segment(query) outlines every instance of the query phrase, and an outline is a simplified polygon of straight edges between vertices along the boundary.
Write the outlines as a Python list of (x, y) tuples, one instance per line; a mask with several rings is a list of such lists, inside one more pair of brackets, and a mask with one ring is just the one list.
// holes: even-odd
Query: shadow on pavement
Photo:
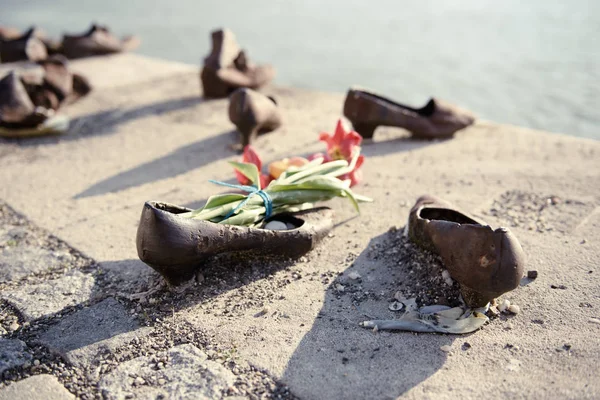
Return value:
[(54, 144), (62, 141), (79, 140), (98, 135), (111, 134), (115, 132), (118, 125), (126, 123), (152, 115), (160, 115), (166, 113), (193, 107), (205, 101), (202, 97), (195, 96), (166, 100), (165, 101), (148, 104), (125, 110), (117, 108), (84, 115), (71, 120), (69, 130), (66, 134), (60, 135), (26, 138), (4, 139), (2, 141), (18, 143), (19, 146), (35, 146), (47, 144)]
[(233, 130), (224, 132), (182, 147), (164, 156), (119, 173), (94, 184), (74, 197), (75, 199), (100, 195), (123, 190), (140, 185), (168, 178), (174, 177), (220, 159), (234, 155), (226, 146), (232, 142), (232, 137), (238, 132)]
[[(372, 239), (367, 247), (347, 270), (333, 281), (326, 292), (323, 306), (309, 331), (303, 338), (290, 359), (282, 378), (283, 382), (300, 398), (355, 399), (395, 399), (432, 375), (444, 365), (448, 355), (440, 350), (440, 346), (451, 344), (455, 338), (446, 335), (409, 333), (405, 332), (375, 332), (360, 327), (359, 322), (371, 319), (393, 319), (399, 316), (387, 308), (390, 299), (409, 270), (399, 262), (392, 266), (372, 254), (373, 249), (382, 248), (387, 232)], [(348, 277), (349, 272), (357, 273), (362, 277), (355, 280)]]

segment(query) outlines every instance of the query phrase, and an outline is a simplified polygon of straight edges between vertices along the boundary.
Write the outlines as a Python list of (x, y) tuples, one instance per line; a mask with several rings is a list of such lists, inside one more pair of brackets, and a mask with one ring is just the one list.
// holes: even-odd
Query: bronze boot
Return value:
[(440, 255), (452, 278), (460, 284), (462, 296), (468, 306), (474, 308), (484, 306), (494, 298), (517, 287), (523, 274), (525, 256), (519, 242), (513, 234), (506, 228), (493, 229), (484, 222), (475, 219), (459, 211), (449, 203), (432, 196), (421, 196), (409, 213), (408, 233), (411, 240), (421, 247)]
[(210, 54), (204, 59), (204, 66), (200, 75), (204, 96), (210, 98), (219, 98), (226, 97), (238, 88), (248, 88), (257, 89), (269, 83), (275, 75), (275, 69), (270, 65), (254, 65), (240, 48), (233, 33), (227, 29), (221, 29), (211, 33), (212, 48)]
[(242, 149), (253, 141), (259, 133), (265, 133), (270, 132), (280, 127), (282, 123), (281, 114), (274, 99), (250, 89), (241, 88), (236, 90), (229, 98), (229, 107), (228, 111), (230, 121), (235, 124), (241, 134), (241, 147)]
[(207, 258), (221, 253), (257, 250), (262, 254), (276, 255), (284, 257), (299, 257), (314, 248), (333, 228), (333, 210), (324, 207), (312, 209), (295, 213), (279, 214), (269, 219), (285, 222), (291, 229), (285, 230), (274, 230), (244, 227), (214, 223), (208, 221), (185, 218), (178, 215), (192, 210), (170, 204), (157, 202), (146, 202), (143, 209), (136, 239), (138, 255), (141, 260), (161, 274), (170, 284), (177, 285), (191, 279)]
[(421, 108), (413, 108), (393, 101), (377, 94), (358, 89), (350, 89), (347, 94), (344, 105), (343, 115), (350, 120), (355, 130), (365, 138), (373, 138), (374, 130), (379, 126), (387, 126), (403, 128), (411, 132), (413, 137), (426, 139), (447, 138), (452, 137), (455, 132), (472, 124), (475, 118), (471, 113), (458, 107), (434, 98), (430, 99), (426, 105)]

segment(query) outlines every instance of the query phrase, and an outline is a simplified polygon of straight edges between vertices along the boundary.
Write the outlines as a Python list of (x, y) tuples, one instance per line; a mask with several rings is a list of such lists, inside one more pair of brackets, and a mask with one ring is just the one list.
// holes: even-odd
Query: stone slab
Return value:
[(24, 342), (16, 339), (6, 339), (0, 337), (0, 375), (6, 370), (23, 365), (27, 362), (31, 361), (32, 357), (27, 351), (27, 348)]
[(67, 307), (74, 306), (89, 300), (94, 288), (94, 278), (90, 275), (77, 270), (71, 270), (61, 277), (57, 279), (45, 281), (38, 284), (28, 284), (9, 290), (4, 291), (0, 296), (3, 299), (9, 302), (19, 310), (26, 321), (31, 321), (38, 318), (50, 315), (62, 310)]
[(56, 377), (46, 374), (36, 375), (14, 383), (0, 391), (0, 400), (72, 400), (76, 397), (68, 391), (65, 387), (60, 384)]
[(50, 328), (39, 337), (38, 341), (49, 348), (50, 350), (59, 354), (72, 364), (79, 366), (92, 364), (98, 355), (103, 352), (109, 352), (137, 337), (144, 335), (149, 329), (141, 328), (125, 307), (113, 298), (108, 298), (92, 306), (83, 309), (63, 318), (60, 322)]
[(19, 246), (17, 247), (6, 247), (0, 253), (0, 283), (13, 281), (22, 278), (31, 274), (44, 272), (61, 266), (61, 260), (51, 251), (46, 249), (33, 246)]
[(104, 398), (112, 400), (128, 398), (147, 399), (163, 398), (168, 399), (219, 399), (225, 397), (228, 390), (233, 385), (235, 378), (233, 373), (214, 361), (208, 360), (206, 354), (193, 345), (189, 344), (176, 346), (165, 352), (151, 357), (145, 356), (136, 358), (121, 364), (113, 371), (101, 379), (98, 385)]

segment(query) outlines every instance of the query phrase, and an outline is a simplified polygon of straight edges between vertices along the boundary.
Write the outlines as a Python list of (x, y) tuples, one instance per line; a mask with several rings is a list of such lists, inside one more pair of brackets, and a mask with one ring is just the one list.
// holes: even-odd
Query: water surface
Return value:
[(419, 2), (338, 0), (267, 1), (129, 0), (78, 1), (58, 0), (1, 0), (1, 23), (24, 28), (34, 23), (53, 35), (84, 31), (91, 21), (106, 23), (119, 33), (137, 33), (144, 41), (138, 52), (151, 56), (198, 64), (209, 48), (209, 30), (223, 26), (231, 28), (254, 61), (271, 61), (278, 69), (276, 84), (331, 91), (345, 92), (349, 86), (355, 84), (378, 91), (399, 101), (417, 106), (423, 104), (429, 96), (435, 96), (463, 105), (486, 119), (579, 136), (600, 139), (600, 2), (591, 0), (550, 1), (544, 0), (516, 1), (457, 0), (450, 2), (423, 0)]

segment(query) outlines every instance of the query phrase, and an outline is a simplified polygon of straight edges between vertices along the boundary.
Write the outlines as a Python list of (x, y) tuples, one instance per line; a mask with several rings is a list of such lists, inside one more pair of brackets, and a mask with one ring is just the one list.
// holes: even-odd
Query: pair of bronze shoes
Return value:
[(55, 115), (56, 111), (62, 106), (73, 102), (91, 92), (91, 86), (85, 77), (71, 72), (68, 66), (68, 62), (63, 56), (55, 55), (39, 62), (41, 69), (32, 69), (20, 71), (11, 71), (0, 80), (0, 136), (11, 137), (31, 136), (52, 133), (57, 130), (66, 129), (63, 125), (64, 121)]
[(239, 88), (257, 89), (269, 83), (275, 77), (275, 69), (270, 65), (254, 65), (249, 59), (245, 51), (240, 48), (233, 33), (227, 29), (222, 29), (211, 32), (212, 48), (210, 53), (204, 60), (204, 65), (200, 75), (204, 96), (208, 98), (220, 98), (228, 96)]
[(61, 43), (49, 40), (40, 29), (33, 27), (21, 34), (15, 29), (0, 26), (0, 62), (32, 61), (36, 62), (46, 59), (49, 55), (62, 54), (70, 59), (109, 54), (132, 50), (139, 46), (140, 40), (134, 36), (129, 36), (122, 39), (117, 38), (107, 27), (93, 24), (87, 31), (79, 35), (64, 35)]
[(376, 128), (380, 126), (400, 127), (410, 131), (413, 137), (421, 139), (444, 139), (452, 137), (455, 132), (473, 124), (475, 118), (473, 114), (461, 108), (438, 99), (432, 98), (422, 108), (415, 108), (404, 105), (385, 97), (366, 90), (352, 88), (348, 92), (345, 100), (343, 112), (345, 117), (349, 119), (356, 131), (365, 139), (371, 139)]
[[(195, 272), (207, 258), (221, 253), (257, 250), (262, 253), (290, 257), (299, 256), (311, 250), (333, 228), (333, 211), (327, 208), (318, 208), (296, 213), (278, 215), (272, 218), (292, 224), (286, 230), (278, 231), (225, 225), (177, 216), (192, 210), (165, 203), (147, 202), (143, 209), (137, 235), (137, 249), (140, 259), (161, 274), (170, 284), (177, 285), (193, 277)], [(519, 242), (509, 230), (502, 228), (494, 230), (487, 224), (463, 213), (447, 202), (432, 196), (421, 196), (411, 210), (408, 225), (408, 236), (419, 246), (440, 255), (452, 278), (460, 284), (462, 296), (468, 306), (475, 308), (484, 306), (494, 298), (517, 287), (523, 274), (524, 264), (524, 254)]]

